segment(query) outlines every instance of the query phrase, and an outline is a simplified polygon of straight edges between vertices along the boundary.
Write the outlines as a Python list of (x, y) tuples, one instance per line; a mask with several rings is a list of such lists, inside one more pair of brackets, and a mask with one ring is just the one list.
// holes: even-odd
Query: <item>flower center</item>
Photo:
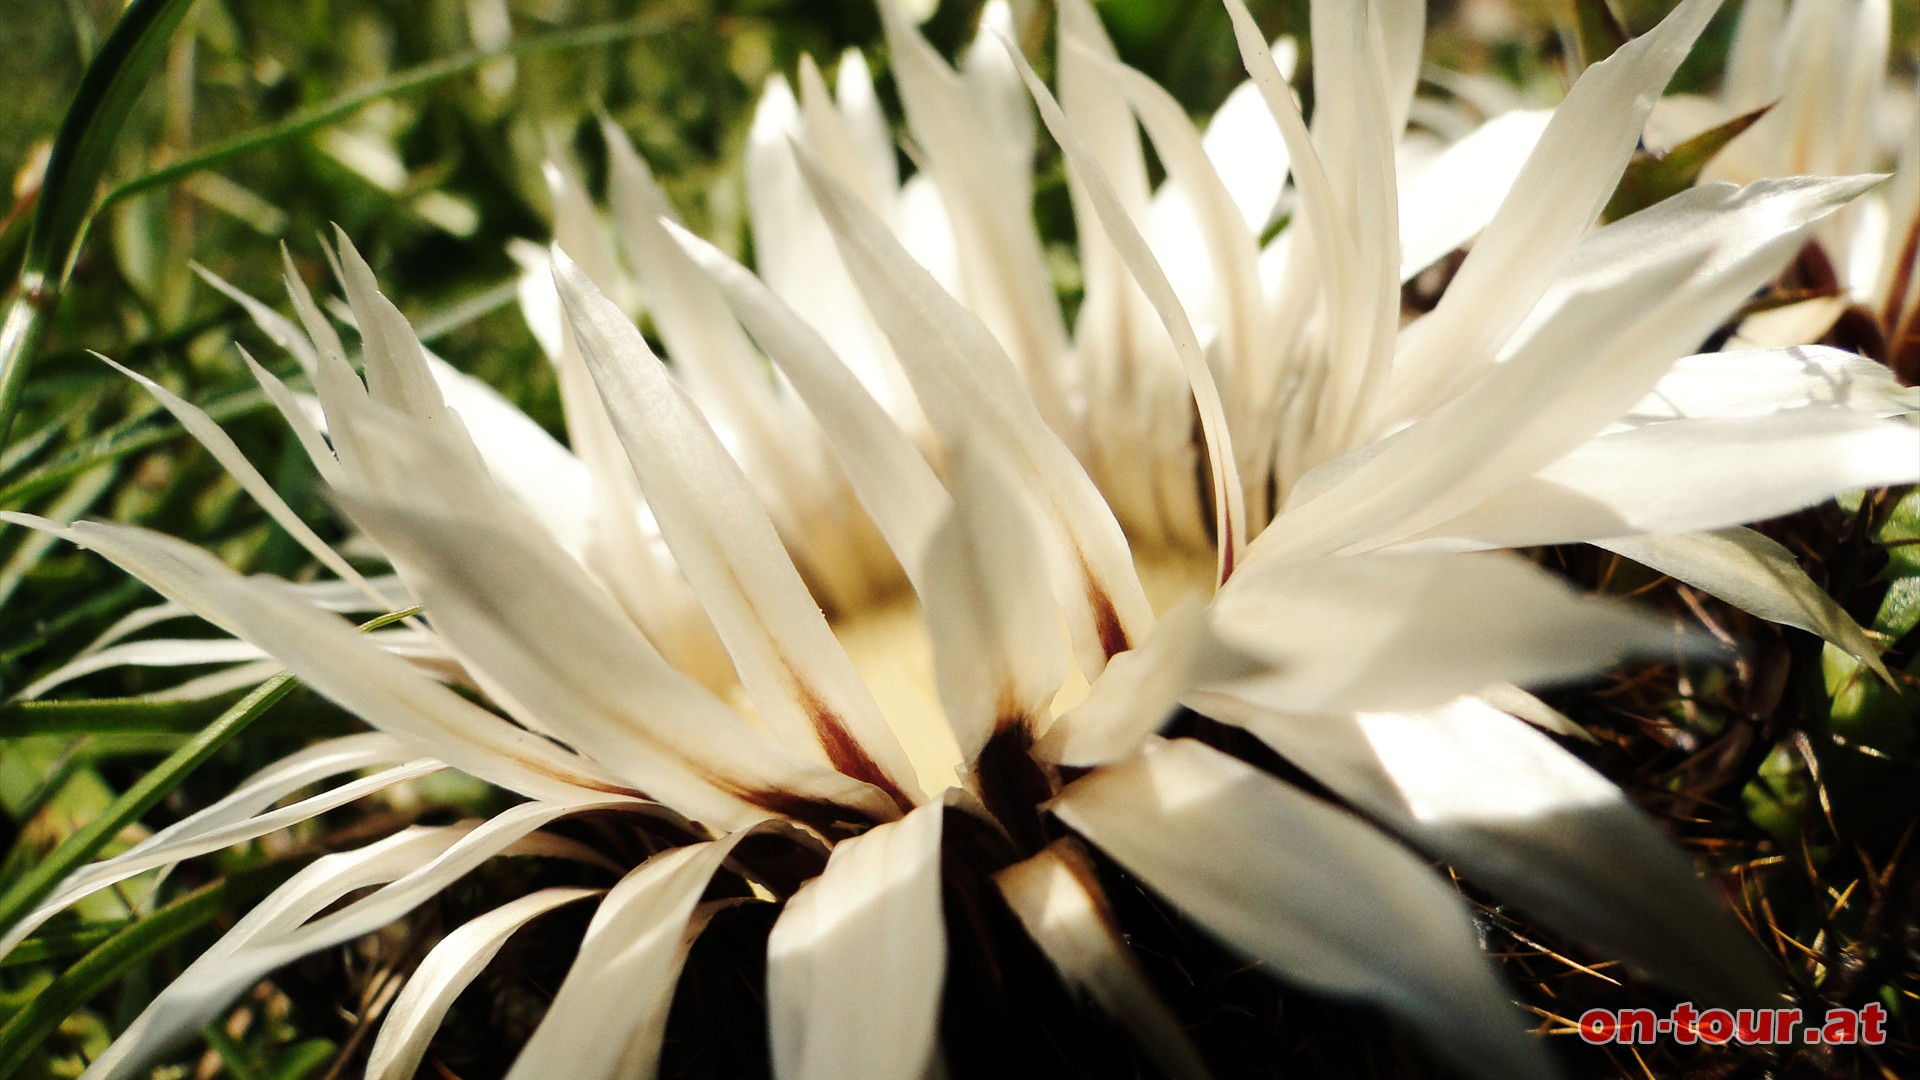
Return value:
[[(889, 598), (842, 614), (832, 624), (836, 635), (905, 749), (924, 790), (931, 796), (959, 782), (958, 768), (965, 766), (937, 695), (930, 638), (918, 600), (904, 589)], [(1210, 592), (1214, 568), (1210, 552), (1163, 548), (1135, 552), (1135, 567), (1157, 615), (1193, 592)], [(1088, 692), (1088, 684), (1077, 670), (1072, 670), (1051, 703), (1050, 714), (1056, 716), (1078, 704)]]

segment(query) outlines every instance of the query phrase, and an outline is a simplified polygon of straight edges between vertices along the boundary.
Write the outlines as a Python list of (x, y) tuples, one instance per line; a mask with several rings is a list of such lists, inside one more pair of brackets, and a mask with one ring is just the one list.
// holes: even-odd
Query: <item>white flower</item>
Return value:
[[(781, 907), (768, 944), (768, 1036), (781, 1077), (918, 1077), (937, 1070), (947, 945), (942, 879), (1000, 897), (1068, 982), (1117, 1015), (1171, 1074), (1197, 1075), (1201, 1059), (1134, 961), (1087, 862), (1106, 858), (1224, 942), (1295, 985), (1377, 1004), (1412, 1023), (1457, 1067), (1490, 1077), (1551, 1075), (1426, 851), (1548, 924), (1712, 1001), (1764, 1003), (1767, 967), (1655, 825), (1607, 781), (1506, 710), (1553, 719), (1518, 689), (1689, 645), (1632, 609), (1582, 597), (1519, 559), (1469, 549), (1595, 539), (1777, 618), (1871, 649), (1779, 550), (1731, 525), (1920, 471), (1910, 397), (1865, 362), (1828, 350), (1684, 357), (1866, 181), (1803, 179), (1701, 189), (1592, 232), (1653, 100), (1716, 5), (1696, 0), (1586, 75), (1554, 116), (1470, 137), (1403, 189), (1394, 170), (1423, 30), (1418, 2), (1315, 5), (1317, 117), (1311, 134), (1246, 12), (1230, 2), (1253, 83), (1200, 140), (1157, 87), (1116, 64), (1086, 5), (1062, 4), (1061, 105), (991, 37), (955, 72), (889, 13), (893, 65), (923, 171), (902, 184), (862, 67), (843, 60), (836, 101), (812, 67), (766, 102), (749, 165), (759, 277), (661, 218), (670, 209), (622, 138), (610, 137), (615, 218), (671, 373), (609, 294), (628, 292), (583, 195), (558, 169), (554, 291), (530, 277), (526, 306), (558, 369), (573, 449), (563, 449), (489, 391), (429, 357), (344, 237), (336, 264), (362, 343), (364, 386), (338, 334), (290, 274), (297, 323), (242, 299), (313, 380), (326, 436), (279, 381), (254, 367), (347, 514), (391, 563), (399, 581), (365, 580), (296, 517), (203, 413), (149, 384), (280, 523), (373, 606), (422, 605), (407, 644), (448, 664), (493, 707), (476, 706), (325, 610), (339, 595), (235, 576), (209, 554), (138, 529), (7, 516), (90, 546), (367, 720), (377, 732), (324, 743), (268, 769), (226, 799), (72, 879), (0, 943), (9, 947), (63, 905), (132, 874), (264, 834), (444, 765), (526, 799), (488, 821), (414, 830), (312, 863), (163, 991), (88, 1075), (130, 1075), (279, 964), (381, 927), (495, 854), (574, 858), (612, 872), (607, 889), (545, 888), (459, 928), (435, 947), (391, 1009), (368, 1074), (409, 1075), (453, 999), (512, 933), (555, 906), (600, 898), (579, 955), (512, 1076), (651, 1076), (681, 962), (709, 916), (708, 887)], [(1027, 210), (1031, 124), (1023, 76), (1071, 168), (1088, 295), (1069, 337)], [(1157, 735), (1180, 705), (1263, 740), (1359, 811), (1335, 807), (1198, 738)], [(1408, 233), (1427, 259), (1480, 235), (1437, 309), (1401, 328)], [(632, 868), (544, 828), (587, 811), (607, 814), (663, 853)], [(1505, 201), (1477, 198), (1450, 220), (1395, 230), (1399, 207), (1442, 215), (1480, 154), (1511, 162)], [(1175, 187), (1150, 195), (1132, 118), (1138, 115)], [(1257, 237), (1284, 198), (1292, 221), (1264, 253)], [(277, 810), (279, 798), (330, 778), (338, 786)]]
[(1862, 347), (1892, 367), (1909, 385), (1920, 380), (1920, 290), (1913, 282), (1920, 235), (1920, 108), (1911, 76), (1891, 74), (1892, 5), (1883, 0), (1759, 0), (1743, 5), (1725, 83), (1717, 98), (1679, 95), (1661, 101), (1649, 130), (1650, 141), (1669, 145), (1755, 109), (1769, 112), (1708, 164), (1708, 178), (1738, 181), (1789, 173), (1894, 173), (1891, 179), (1816, 229), (1814, 252), (1798, 285), (1825, 294), (1746, 319), (1739, 338), (1758, 344), (1795, 344), (1823, 339), (1852, 304), (1857, 314), (1846, 334), (1863, 335)]

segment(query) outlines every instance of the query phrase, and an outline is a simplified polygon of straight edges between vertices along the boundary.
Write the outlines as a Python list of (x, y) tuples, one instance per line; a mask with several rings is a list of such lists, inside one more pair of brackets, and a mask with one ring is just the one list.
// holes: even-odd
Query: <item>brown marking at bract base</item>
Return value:
[(1820, 296), (1838, 295), (1842, 290), (1839, 275), (1830, 257), (1818, 241), (1810, 240), (1804, 244), (1795, 261), (1782, 277), (1782, 286)]
[(1898, 334), (1889, 344), (1889, 365), (1902, 383), (1908, 386), (1920, 386), (1920, 318), (1908, 318), (1899, 329)]
[(1006, 831), (1021, 856), (1038, 851), (1046, 842), (1039, 808), (1057, 793), (1056, 777), (1030, 753), (1033, 743), (1027, 712), (1020, 710), (1000, 715), (995, 732), (984, 745), (973, 767), (973, 779), (982, 803)]
[(614, 783), (566, 773), (559, 769), (542, 763), (523, 760), (521, 763), (534, 772), (576, 787), (622, 797), (629, 797), (648, 802), (658, 802), (644, 791)]
[(1096, 632), (1106, 659), (1110, 660), (1133, 647), (1112, 600), (1097, 580), (1084, 556), (1076, 552), (1090, 609), (1093, 616)]
[(830, 842), (863, 832), (875, 823), (875, 818), (859, 809), (830, 800), (775, 788), (752, 788), (743, 786), (727, 776), (701, 768), (698, 775), (727, 795), (810, 828)]
[(1920, 215), (1910, 223), (1899, 255), (1894, 265), (1894, 275), (1890, 283), (1881, 320), (1888, 330), (1890, 337), (1895, 337), (1913, 280), (1917, 262), (1920, 258)]
[(747, 871), (747, 875), (783, 900), (791, 897), (804, 883), (817, 877), (824, 870), (829, 850), (819, 839), (804, 829), (783, 823), (778, 825), (768, 821), (738, 842), (728, 861)]
[(1886, 361), (1901, 382), (1909, 386), (1920, 385), (1920, 306), (1905, 311), (1916, 273), (1920, 268), (1920, 216), (1910, 224), (1890, 285), (1882, 319), (1887, 340)]
[(1836, 319), (1823, 341), (1841, 349), (1874, 359), (1884, 364), (1891, 364), (1892, 357), (1886, 336), (1870, 310), (1855, 303), (1845, 308)]
[(1225, 585), (1237, 568), (1236, 555), (1239, 545), (1237, 541), (1228, 545), (1222, 550), (1216, 587)]
[[(652, 803), (659, 803), (652, 796), (639, 789), (587, 776), (569, 773), (549, 762), (514, 755), (509, 751), (508, 755), (520, 764), (533, 772), (579, 788), (624, 797), (629, 797)], [(577, 750), (563, 742), (531, 731), (511, 719), (500, 717), (513, 727), (543, 740), (557, 749), (579, 756)]]
[(815, 730), (816, 735), (832, 766), (842, 774), (873, 785), (887, 795), (903, 814), (914, 808), (914, 802), (863, 748), (838, 715), (812, 688), (790, 664), (786, 664), (788, 677)]
[(745, 801), (810, 828), (830, 844), (865, 832), (875, 822), (856, 809), (832, 801), (775, 789), (752, 789), (736, 788), (731, 792)]

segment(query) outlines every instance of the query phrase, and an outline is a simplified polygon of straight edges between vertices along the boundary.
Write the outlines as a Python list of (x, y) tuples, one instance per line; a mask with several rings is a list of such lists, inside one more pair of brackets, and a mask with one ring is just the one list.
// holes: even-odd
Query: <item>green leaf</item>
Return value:
[(1768, 105), (1734, 118), (1676, 146), (1661, 156), (1639, 151), (1629, 164), (1603, 213), (1603, 220), (1611, 222), (1653, 205), (1693, 185), (1705, 167), (1725, 146), (1763, 117), (1772, 106)]
[[(26, 756), (28, 760), (42, 759), (34, 762), (43, 768), (37, 784), (22, 797), (17, 804), (6, 807), (9, 813), (17, 822), (27, 822), (42, 811), (68, 783), (84, 762), (80, 751), (86, 739), (72, 741), (55, 753)], [(12, 864), (18, 859), (30, 859), (32, 853), (28, 846), (28, 839), (23, 830), (7, 853), (7, 864)]]
[[(10, 664), (44, 645), (53, 638), (72, 629), (116, 614), (147, 593), (147, 587), (135, 579), (127, 578), (79, 597), (64, 600), (58, 608), (28, 618), (15, 611), (13, 622), (18, 624), (0, 628), (0, 665)], [(0, 692), (9, 689), (0, 685)]]
[(194, 0), (131, 0), (88, 67), (54, 141), (29, 232), (19, 278), (12, 292), (4, 323), (0, 323), (0, 445), (4, 444), (33, 353), (44, 330), (44, 318), (64, 285), (78, 251), (84, 225), (121, 130), (156, 63), (162, 58), (172, 33), (191, 6)]
[(66, 1017), (161, 950), (211, 922), (262, 895), (290, 877), (295, 867), (284, 864), (270, 864), (197, 889), (180, 897), (108, 938), (67, 970), (0, 1027), (0, 1075), (12, 1075), (31, 1051), (41, 1045)]

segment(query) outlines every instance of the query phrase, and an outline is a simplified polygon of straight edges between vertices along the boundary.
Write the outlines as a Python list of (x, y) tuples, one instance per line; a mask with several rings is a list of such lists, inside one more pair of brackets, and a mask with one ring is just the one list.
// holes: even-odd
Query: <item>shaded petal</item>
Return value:
[(1182, 697), (1202, 683), (1241, 679), (1268, 668), (1212, 632), (1205, 601), (1191, 596), (1162, 616), (1145, 642), (1135, 649), (1116, 656), (1092, 685), (1086, 698), (1054, 721), (1034, 748), (1042, 759), (1067, 766), (1091, 766), (1130, 755), (1177, 712)]
[[(215, 945), (181, 972), (86, 1070), (82, 1080), (107, 1080), (138, 1075), (159, 1056), (193, 1035), (239, 993), (272, 968), (301, 955), (282, 956), (275, 946), (297, 935), (302, 923), (356, 890), (393, 881), (426, 862), (430, 865), (473, 831), (472, 823), (441, 828), (414, 827), (360, 849), (324, 856), (299, 872), (238, 921)], [(335, 942), (315, 940), (314, 951)]]
[[(716, 689), (737, 685), (736, 673), (720, 639), (665, 544), (585, 362), (564, 319), (547, 249), (527, 244), (511, 252), (523, 268), (519, 286), (529, 325), (549, 324), (551, 340), (541, 342), (555, 368), (570, 440), (590, 477), (593, 514), (582, 560), (674, 666)], [(555, 231), (564, 237), (574, 231), (562, 218)], [(577, 200), (555, 197), (560, 208)]]
[(415, 1075), (430, 1042), (449, 1008), (514, 933), (536, 918), (563, 905), (602, 893), (600, 889), (555, 887), (543, 889), (512, 900), (452, 930), (426, 954), (387, 1010), (363, 1071), (370, 1080), (407, 1080)]
[(546, 855), (599, 861), (601, 857), (579, 842), (539, 835), (535, 830), (563, 816), (597, 807), (526, 803), (511, 808), (465, 831), (447, 848), (372, 893), (317, 918), (313, 917), (333, 904), (315, 905), (313, 897), (303, 897), (297, 910), (277, 913), (287, 920), (243, 938), (238, 927), (159, 994), (128, 1032), (140, 1029), (144, 1022), (162, 1030), (186, 1025), (195, 1016), (202, 1025), (243, 989), (270, 971), (312, 953), (370, 933), (404, 915), (496, 855)]
[[(1249, 230), (1258, 235), (1273, 223), (1289, 169), (1289, 155), (1286, 143), (1270, 117), (1257, 87), (1250, 80), (1235, 87), (1209, 119), (1203, 141), (1205, 150)], [(1270, 45), (1285, 76), (1290, 78), (1298, 53), (1291, 39), (1283, 39)]]
[(1816, 406), (1838, 406), (1881, 417), (1920, 411), (1920, 387), (1903, 387), (1887, 366), (1853, 352), (1813, 345), (1788, 348), (1705, 353), (1681, 358), (1633, 413), (1628, 420), (1759, 416)]
[(257, 504), (308, 553), (339, 577), (360, 587), (372, 598), (380, 597), (358, 572), (298, 516), (219, 425), (201, 409), (148, 378), (96, 353), (101, 360), (138, 384), (165, 407)]
[(1418, 174), (1402, 181), (1398, 192), (1401, 247), (1400, 279), (1406, 281), (1479, 234), (1493, 217), (1542, 137), (1553, 112), (1549, 110), (1514, 111), (1494, 118), (1450, 146)]
[(155, 638), (114, 645), (88, 653), (57, 668), (20, 690), (11, 700), (33, 700), (66, 683), (89, 674), (121, 666), (148, 667), (172, 667), (232, 663), (262, 658), (265, 654), (255, 646), (241, 641), (199, 638), (185, 639)]
[(647, 1080), (655, 1076), (673, 991), (690, 947), (705, 921), (695, 919), (695, 907), (714, 876), (746, 831), (715, 841), (691, 845), (654, 856), (620, 881), (602, 901), (581, 943), (580, 951), (542, 1021), (514, 1061), (508, 1080), (554, 1077), (584, 1080), (618, 1077)]
[[(1299, 201), (1298, 215), (1302, 228), (1286, 230), (1293, 235), (1285, 278), (1282, 283), (1283, 300), (1304, 298), (1318, 291), (1324, 291), (1330, 316), (1346, 326), (1340, 316), (1352, 311), (1361, 287), (1343, 235), (1347, 218), (1330, 174), (1331, 166), (1318, 151), (1290, 87), (1270, 48), (1241, 0), (1226, 0), (1242, 62), (1281, 131)], [(1311, 285), (1301, 277), (1310, 262), (1317, 259), (1325, 269), (1325, 281)], [(1305, 318), (1305, 311), (1286, 311), (1290, 315)]]
[[(1074, 343), (1078, 390), (1091, 405), (1081, 420), (1082, 459), (1136, 543), (1205, 544), (1205, 517), (1191, 479), (1195, 456), (1184, 400), (1190, 393), (1169, 339), (1103, 228), (1083, 227), (1077, 236), (1084, 296), (1075, 324)], [(1147, 171), (1137, 124), (1127, 104), (1116, 95), (1092, 59), (1117, 57), (1110, 40), (1087, 0), (1060, 2), (1055, 74), (1061, 108), (1106, 175), (1128, 215), (1153, 225)], [(1208, 288), (1190, 269), (1207, 267), (1204, 245), (1189, 227), (1170, 240), (1161, 229), (1154, 232), (1155, 254), (1171, 267), (1178, 287)], [(1091, 223), (1099, 218), (1085, 186), (1070, 174), (1068, 192), (1076, 222)], [(1163, 464), (1154, 470), (1137, 467), (1143, 457)], [(1271, 182), (1284, 184), (1284, 171)], [(1091, 404), (1098, 402), (1097, 424)]]
[(588, 545), (594, 510), (592, 479), (584, 463), (490, 385), (428, 354), (428, 368), (447, 405), (471, 435), (480, 460), (499, 486), (538, 519), (569, 553), (579, 556)]
[(830, 608), (845, 610), (870, 599), (876, 562), (861, 541), (871, 536), (843, 497), (844, 483), (820, 453), (824, 441), (815, 420), (786, 397), (714, 283), (666, 232), (673, 208), (623, 132), (603, 118), (603, 136), (609, 150), (609, 196), (630, 259), (639, 269), (650, 315), (679, 377), (749, 477), (795, 560)]
[[(969, 64), (965, 74), (952, 71), (920, 33), (901, 19), (892, 4), (880, 4), (896, 84), (914, 137), (953, 221), (963, 291), (968, 303), (1021, 372), (1036, 408), (1056, 432), (1069, 432), (1072, 424), (1058, 367), (1068, 350), (1064, 323), (1029, 208), (1031, 184), (1031, 121), (1021, 103), (995, 105), (991, 68)], [(979, 64), (1006, 67), (1001, 59), (978, 50)], [(858, 283), (863, 278), (844, 245), (841, 251)], [(912, 363), (897, 338), (894, 350), (903, 363)], [(1017, 95), (1017, 81), (1006, 88)], [(831, 224), (834, 212), (823, 205)], [(862, 287), (871, 302), (874, 290)]]
[(350, 514), (386, 549), (413, 582), (433, 624), (468, 662), (465, 667), (534, 721), (632, 785), (680, 813), (724, 829), (738, 828), (794, 802), (857, 807), (857, 814), (891, 817), (892, 807), (881, 793), (786, 749), (665, 661), (584, 570), (532, 530), (517, 530), (500, 517), (435, 514), (345, 499)]
[[(1198, 413), (1209, 460), (1216, 515), (1220, 580), (1230, 576), (1246, 532), (1244, 498), (1216, 375), (1171, 284), (1094, 157), (1073, 132), (1057, 104), (1011, 42), (1004, 43), (1010, 58), (1015, 62), (1049, 130), (1072, 163), (1072, 176), (1083, 188), (1111, 242), (1160, 317), (1183, 365)], [(1158, 98), (1138, 89), (1142, 82), (1159, 94), (1159, 88), (1136, 73), (1130, 80), (1123, 71), (1115, 76), (1148, 127), (1175, 177), (1201, 186), (1201, 176), (1212, 178), (1211, 198), (1199, 201), (1203, 211), (1215, 211), (1206, 224), (1210, 234), (1224, 229), (1227, 236), (1246, 236), (1176, 104), (1163, 94)], [(1222, 253), (1223, 278), (1235, 300), (1228, 303), (1230, 333), (1251, 334), (1259, 303), (1251, 243), (1238, 252), (1242, 260)], [(1189, 141), (1181, 145), (1168, 133), (1178, 129)]]
[(368, 392), (376, 400), (424, 422), (431, 422), (441, 416), (446, 403), (427, 365), (426, 353), (403, 313), (380, 291), (371, 269), (343, 231), (336, 227), (338, 258), (335, 266), (361, 335)]
[(293, 432), (323, 480), (331, 486), (338, 487), (342, 481), (342, 473), (337, 457), (322, 435), (308, 407), (318, 412), (318, 403), (310, 396), (298, 397), (276, 376), (262, 366), (243, 348), (236, 345), (236, 349), (262, 388)]
[(1405, 127), (1418, 82), (1425, 37), (1427, 6), (1424, 0), (1379, 0), (1369, 5), (1369, 16), (1380, 39), (1378, 62), (1381, 68), (1381, 83), (1388, 121), (1384, 126), (1390, 138), (1397, 140)]
[[(812, 125), (803, 121), (792, 91), (784, 77), (777, 74), (767, 80), (750, 127), (744, 162), (756, 268), (769, 287), (825, 338), (887, 410), (912, 428), (918, 410), (897, 359), (863, 304), (800, 175), (795, 160), (795, 141), (807, 146), (813, 139)], [(930, 180), (921, 173), (898, 193), (898, 203), (886, 202), (869, 207), (904, 234), (928, 232), (952, 242), (944, 207)], [(865, 190), (872, 177), (863, 172), (842, 179)]]
[(861, 502), (919, 592), (926, 592), (918, 574), (928, 539), (952, 502), (920, 451), (821, 336), (753, 274), (692, 233), (669, 224), (669, 233), (714, 280), (735, 314), (785, 376), (816, 419)]
[[(388, 575), (368, 580), (377, 589), (378, 597), (369, 597), (351, 582), (324, 580), (286, 585), (286, 591), (301, 597), (318, 609), (340, 612), (389, 612), (409, 605), (410, 601), (403, 585), (396, 576)], [(75, 654), (76, 659), (87, 657), (142, 630), (173, 619), (193, 617), (193, 612), (170, 600), (128, 612)]]
[(1557, 1075), (1541, 1044), (1526, 1034), (1520, 1014), (1480, 947), (1461, 901), (1422, 861), (1363, 822), (1202, 744), (1180, 740), (1149, 746), (1141, 756), (1096, 771), (1068, 787), (1052, 804), (1053, 812), (1209, 931), (1248, 956), (1270, 965), (1276, 976), (1317, 990), (1376, 1003), (1417, 1026), (1442, 1056), (1469, 1074), (1523, 1079)]
[(1577, 252), (1513, 354), (1456, 397), (1408, 427), (1305, 478), (1289, 499), (1287, 509), (1249, 549), (1249, 559), (1380, 546), (1446, 520), (1565, 455), (1632, 409), (1687, 350), (1796, 252), (1807, 228), (1872, 183), (1872, 178), (1792, 179), (1734, 187), (1696, 187), (1595, 233)]
[(1245, 727), (1361, 810), (1459, 868), (1467, 877), (1555, 929), (1719, 1005), (1761, 1006), (1777, 998), (1780, 985), (1769, 964), (1658, 825), (1611, 782), (1533, 728), (1479, 701), (1466, 698), (1424, 713), (1364, 713), (1357, 716), (1287, 716), (1221, 695), (1198, 695), (1193, 704), (1211, 717)]
[(1083, 991), (1123, 1025), (1168, 1076), (1180, 1080), (1200, 1080), (1211, 1075), (1184, 1028), (1154, 990), (1131, 951), (1083, 850), (1072, 840), (1060, 840), (1031, 858), (995, 873), (994, 882), (1027, 931), (1069, 985)]
[(290, 756), (254, 774), (224, 798), (151, 835), (117, 856), (87, 865), (65, 878), (39, 905), (0, 935), (0, 956), (4, 956), (52, 916), (86, 896), (149, 870), (250, 840), (300, 822), (401, 781), (433, 772), (444, 766), (424, 758), (340, 786), (275, 810), (266, 810), (288, 794), (338, 774), (403, 761), (407, 753), (393, 738), (379, 733), (366, 733), (322, 742)]
[(1474, 695), (1479, 700), (1499, 710), (1524, 720), (1552, 734), (1588, 742), (1597, 741), (1586, 729), (1536, 696), (1510, 684), (1500, 683), (1483, 688)]
[[(1368, 430), (1387, 389), (1400, 317), (1398, 197), (1394, 143), (1402, 128), (1418, 65), (1418, 39), (1409, 57), (1404, 33), (1410, 26), (1418, 34), (1423, 16), (1404, 0), (1382, 0), (1369, 4), (1321, 4), (1310, 7), (1316, 101), (1312, 133), (1340, 208), (1339, 239), (1349, 250), (1341, 255), (1306, 244), (1295, 249), (1290, 270), (1318, 274), (1321, 266), (1331, 267), (1342, 286), (1328, 293), (1326, 383), (1316, 392), (1317, 425), (1335, 434)], [(1390, 90), (1383, 79), (1402, 82)]]
[(941, 904), (940, 849), (945, 804), (936, 802), (835, 846), (826, 870), (790, 898), (768, 940), (767, 998), (774, 1073), (782, 1080), (921, 1080), (934, 1056), (947, 947)]

